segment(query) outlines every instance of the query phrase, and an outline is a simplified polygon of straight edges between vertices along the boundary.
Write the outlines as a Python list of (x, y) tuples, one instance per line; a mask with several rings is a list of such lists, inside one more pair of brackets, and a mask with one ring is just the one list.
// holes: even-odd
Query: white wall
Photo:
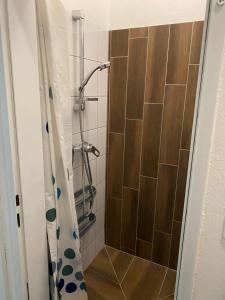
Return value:
[(225, 299), (224, 274), (225, 276), (225, 210), (225, 129), (224, 131), (225, 118), (225, 43), (224, 45), (223, 56), (221, 62), (221, 68), (219, 86), (218, 88), (217, 107), (214, 123), (214, 129), (211, 141), (211, 151), (208, 163), (208, 175), (206, 188), (204, 198), (202, 213), (201, 212), (202, 219), (201, 230), (198, 253), (196, 260), (195, 282), (193, 295), (193, 299), (201, 299), (208, 300), (212, 299), (221, 300)]
[[(83, 113), (84, 127), (84, 136), (86, 141), (93, 144), (100, 150), (101, 155), (98, 159), (90, 153), (93, 184), (97, 190), (97, 194), (93, 210), (96, 215), (96, 223), (81, 240), (81, 247), (84, 269), (88, 266), (105, 244), (105, 226), (104, 222), (105, 214), (105, 200), (106, 154), (106, 136), (107, 114), (107, 79), (108, 75), (106, 70), (96, 73), (89, 82), (85, 90), (85, 96), (94, 97), (98, 97), (98, 102), (86, 102), (86, 107)], [(84, 36), (85, 43), (84, 60), (84, 74), (87, 74), (99, 64), (108, 60), (108, 25), (109, 17), (108, 13), (109, 6), (99, 1), (74, 1), (62, 0), (67, 11), (69, 35), (69, 61), (71, 77), (71, 109), (78, 93), (78, 88), (80, 84), (80, 60), (78, 26), (76, 22), (72, 22), (72, 10), (77, 10), (82, 9), (85, 15)], [(75, 157), (74, 170), (74, 192), (82, 188), (82, 177), (81, 158), (79, 155)], [(73, 111), (73, 145), (81, 144), (80, 135), (79, 119), (78, 112)]]
[(165, 24), (178, 23), (200, 20), (203, 20), (205, 16), (205, 12), (206, 0), (139, 0), (111, 0), (110, 19), (110, 25), (111, 29), (116, 29), (136, 27), (140, 27)]

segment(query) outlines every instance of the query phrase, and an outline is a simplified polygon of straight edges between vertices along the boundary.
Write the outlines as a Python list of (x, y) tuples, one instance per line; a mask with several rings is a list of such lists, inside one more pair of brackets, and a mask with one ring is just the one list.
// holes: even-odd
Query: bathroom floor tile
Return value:
[(149, 300), (156, 299), (159, 293), (166, 272), (166, 268), (148, 261), (135, 257), (134, 261), (133, 261), (131, 266), (122, 283), (122, 288), (127, 299), (128, 300)]
[(85, 273), (85, 278), (87, 286), (88, 298), (90, 300), (124, 300), (124, 297), (121, 289), (119, 285), (96, 272), (92, 269), (88, 269)]
[(117, 282), (117, 279), (112, 265), (110, 261), (107, 253), (105, 247), (104, 249), (100, 251), (100, 252), (91, 264), (88, 269), (100, 274), (106, 278), (107, 279), (112, 281)]
[[(175, 290), (176, 276), (176, 271), (169, 269), (168, 270), (164, 280), (162, 288), (159, 295), (159, 299), (161, 299), (170, 296), (170, 297), (174, 297), (170, 295), (173, 295)], [(169, 297), (168, 299), (170, 299)], [(172, 299), (174, 298), (170, 298)]]
[(118, 279), (119, 283), (121, 283), (122, 279), (123, 279), (131, 263), (133, 258), (133, 256), (126, 253), (110, 247), (106, 247), (108, 254), (112, 263)]

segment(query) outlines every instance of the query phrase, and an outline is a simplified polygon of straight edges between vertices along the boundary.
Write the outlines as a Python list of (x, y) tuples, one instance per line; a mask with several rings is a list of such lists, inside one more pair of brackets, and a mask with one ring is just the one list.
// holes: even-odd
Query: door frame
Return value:
[(218, 92), (219, 78), (221, 67), (221, 61), (225, 35), (225, 5), (221, 6), (218, 5), (218, 0), (208, 0), (207, 5), (203, 42), (205, 43), (202, 48), (199, 80), (196, 98), (196, 104), (191, 148), (186, 190), (183, 220), (181, 234), (179, 258), (177, 273), (176, 290), (176, 300), (188, 300), (192, 299), (194, 287), (195, 271), (198, 254), (198, 244), (201, 236), (200, 231), (202, 219), (201, 220), (204, 197), (204, 192), (207, 185), (207, 177), (208, 163), (210, 154), (212, 133), (213, 133), (216, 108), (217, 104), (216, 100)]

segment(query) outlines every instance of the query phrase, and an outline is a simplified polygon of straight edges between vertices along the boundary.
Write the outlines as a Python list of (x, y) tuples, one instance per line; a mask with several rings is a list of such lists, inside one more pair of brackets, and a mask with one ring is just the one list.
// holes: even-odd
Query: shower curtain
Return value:
[(64, 9), (59, 0), (36, 0), (37, 14), (37, 22), (39, 38), (39, 52), (41, 104), (42, 117), (45, 184), (46, 222), (48, 244), (49, 260), (49, 272), (50, 294), (51, 299), (73, 299), (86, 300), (87, 296), (82, 267), (80, 249), (78, 226), (73, 194), (72, 145), (72, 102), (70, 96), (69, 82), (67, 38), (66, 21)]

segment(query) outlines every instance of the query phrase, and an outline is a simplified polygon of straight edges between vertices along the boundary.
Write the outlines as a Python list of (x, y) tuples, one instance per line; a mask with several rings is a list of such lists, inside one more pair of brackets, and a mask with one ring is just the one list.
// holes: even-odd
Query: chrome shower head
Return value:
[(105, 69), (110, 67), (110, 62), (104, 62), (106, 63), (101, 64), (91, 71), (86, 77), (81, 84), (79, 88), (79, 92), (82, 93), (84, 89), (84, 88), (87, 84), (93, 75), (97, 70), (101, 71)]

